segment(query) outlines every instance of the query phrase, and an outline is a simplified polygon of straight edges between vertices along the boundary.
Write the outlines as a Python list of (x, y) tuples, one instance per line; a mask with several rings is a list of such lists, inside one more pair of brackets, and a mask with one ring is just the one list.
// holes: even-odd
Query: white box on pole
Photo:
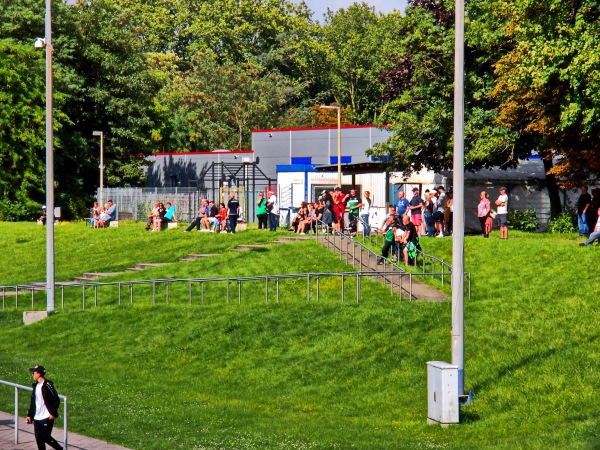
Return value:
[(459, 423), (459, 407), (458, 384), (458, 366), (439, 361), (429, 361), (427, 365), (428, 391), (428, 424), (438, 423), (444, 426), (453, 423)]

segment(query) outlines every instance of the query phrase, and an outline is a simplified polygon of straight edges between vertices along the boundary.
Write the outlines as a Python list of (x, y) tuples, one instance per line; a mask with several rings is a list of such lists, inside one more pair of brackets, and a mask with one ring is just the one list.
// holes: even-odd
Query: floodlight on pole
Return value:
[(340, 189), (342, 185), (341, 162), (341, 107), (333, 105), (321, 105), (321, 108), (326, 109), (337, 109), (337, 121), (338, 125), (337, 136), (337, 183)]
[(99, 204), (100, 206), (104, 205), (103, 198), (103, 175), (104, 167), (103, 156), (104, 150), (103, 135), (103, 131), (93, 131), (93, 136), (100, 136), (100, 171)]

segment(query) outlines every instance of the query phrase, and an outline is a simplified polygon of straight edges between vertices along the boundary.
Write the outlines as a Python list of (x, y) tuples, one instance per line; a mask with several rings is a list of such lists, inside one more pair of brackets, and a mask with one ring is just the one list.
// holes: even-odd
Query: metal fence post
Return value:
[(14, 422), (15, 426), (14, 435), (14, 443), (18, 445), (18, 428), (19, 408), (19, 400), (18, 387), (15, 386), (15, 415)]
[(66, 450), (68, 447), (68, 430), (67, 432), (68, 426), (68, 403), (67, 398), (64, 398), (63, 405), (63, 449)]
[(94, 286), (94, 307), (97, 307), (97, 286), (98, 288), (97, 284), (95, 285)]
[(155, 305), (156, 303), (156, 280), (153, 280), (152, 286), (153, 286), (152, 304)]
[(345, 279), (344, 275), (342, 275), (341, 282), (341, 289), (342, 305), (344, 302), (344, 283)]
[(226, 297), (227, 301), (227, 304), (229, 304), (230, 298), (230, 282), (228, 278), (226, 282), (227, 286), (227, 290), (226, 288), (227, 293)]
[(268, 304), (268, 298), (269, 280), (267, 276), (265, 278), (265, 303)]
[(82, 286), (82, 310), (85, 310), (85, 283), (83, 283)]
[(189, 281), (189, 285), (188, 294), (189, 304), (192, 305), (192, 283), (193, 282)]
[(31, 309), (34, 310), (34, 289), (32, 286), (31, 291)]
[(169, 302), (169, 281), (165, 282), (165, 299), (167, 305)]
[(239, 280), (237, 281), (238, 285), (238, 304), (241, 304), (241, 280)]
[(118, 286), (118, 304), (121, 305), (121, 284), (119, 281)]
[(307, 302), (310, 302), (310, 274), (307, 274)]
[(358, 274), (356, 274), (356, 296), (357, 304), (359, 303), (360, 293), (360, 275)]

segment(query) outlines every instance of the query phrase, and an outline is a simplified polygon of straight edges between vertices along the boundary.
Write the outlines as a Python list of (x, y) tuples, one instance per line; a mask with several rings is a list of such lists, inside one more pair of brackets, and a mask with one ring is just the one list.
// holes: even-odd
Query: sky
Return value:
[[(328, 7), (334, 11), (336, 11), (341, 8), (346, 8), (359, 0), (303, 0), (313, 12), (313, 18), (322, 22), (323, 20), (323, 16)], [(388, 13), (396, 9), (402, 11), (406, 8), (407, 0), (369, 0), (365, 2), (375, 7), (378, 12)]]

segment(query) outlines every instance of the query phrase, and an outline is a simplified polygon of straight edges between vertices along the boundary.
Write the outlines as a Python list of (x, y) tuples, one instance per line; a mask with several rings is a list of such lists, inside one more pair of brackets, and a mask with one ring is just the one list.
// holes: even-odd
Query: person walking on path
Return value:
[(508, 211), (508, 199), (507, 190), (504, 186), (499, 189), (500, 193), (498, 199), (494, 202), (497, 207), (497, 217), (498, 225), (500, 229), (500, 239), (508, 239), (508, 229), (507, 225)]
[(27, 423), (33, 423), (36, 442), (39, 450), (46, 450), (46, 444), (57, 450), (63, 450), (63, 448), (51, 435), (54, 424), (54, 420), (58, 417), (58, 410), (60, 403), (60, 399), (52, 381), (45, 379), (46, 370), (43, 366), (38, 365), (29, 369), (33, 376), (34, 381), (29, 410), (26, 419)]
[(361, 202), (359, 205), (359, 213), (363, 223), (363, 233), (364, 237), (370, 237), (370, 230), (369, 219), (371, 203), (370, 195), (370, 191), (365, 191)]

